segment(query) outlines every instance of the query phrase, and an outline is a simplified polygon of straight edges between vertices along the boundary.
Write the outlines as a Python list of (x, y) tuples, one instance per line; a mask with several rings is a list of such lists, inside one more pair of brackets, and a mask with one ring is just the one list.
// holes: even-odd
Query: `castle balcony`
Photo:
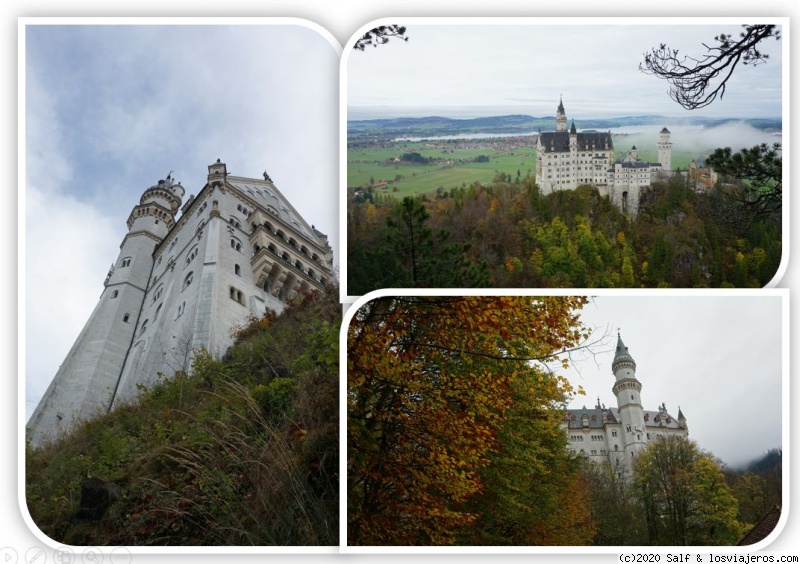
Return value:
[(257, 253), (264, 248), (270, 249), (272, 253), (292, 264), (298, 269), (306, 273), (311, 272), (310, 276), (318, 277), (320, 273), (329, 273), (330, 269), (326, 265), (324, 261), (328, 256), (321, 257), (313, 248), (309, 249), (307, 245), (302, 242), (298, 242), (295, 237), (285, 234), (282, 229), (275, 229), (269, 221), (254, 226), (249, 238), (250, 243)]
[(288, 283), (294, 291), (323, 290), (328, 282), (327, 278), (312, 268), (304, 266), (299, 260), (293, 261), (288, 252), (279, 249), (271, 242), (268, 246), (261, 247), (256, 251), (251, 259), (251, 264), (256, 284), (266, 289), (275, 295), (279, 295), (281, 288)]

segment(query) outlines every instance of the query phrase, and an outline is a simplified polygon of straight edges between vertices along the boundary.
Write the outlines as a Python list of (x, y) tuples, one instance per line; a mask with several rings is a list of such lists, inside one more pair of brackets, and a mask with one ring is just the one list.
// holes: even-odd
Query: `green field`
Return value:
[[(490, 184), (500, 172), (515, 178), (518, 171), (521, 178), (535, 175), (535, 148), (530, 148), (502, 151), (489, 148), (474, 148), (454, 149), (452, 153), (445, 153), (440, 149), (423, 149), (421, 143), (408, 142), (397, 145), (396, 149), (381, 148), (348, 150), (348, 187), (364, 186), (386, 180), (389, 184), (385, 192), (400, 196), (429, 193), (441, 187), (447, 190), (475, 182)], [(394, 163), (389, 160), (408, 152), (419, 152), (422, 156), (447, 160), (439, 163), (423, 165), (406, 163)], [(485, 154), (489, 162), (465, 162)]]
[[(489, 147), (451, 148), (429, 148), (429, 142), (400, 142), (389, 148), (347, 149), (347, 187), (364, 187), (383, 181), (388, 182), (388, 186), (378, 191), (400, 197), (433, 193), (440, 187), (446, 190), (463, 186), (476, 182), (486, 185), (492, 183), (501, 172), (513, 181), (517, 178), (535, 177), (536, 151), (534, 147), (517, 147), (504, 150)], [(414, 164), (407, 162), (392, 162), (392, 159), (409, 152), (416, 152), (423, 156), (443, 160), (434, 164)], [(687, 169), (692, 159), (702, 159), (704, 155), (692, 154), (673, 150), (672, 168)], [(657, 162), (657, 150), (638, 150), (638, 157), (647, 162)], [(489, 162), (467, 162), (483, 154), (489, 158)], [(621, 156), (625, 151), (617, 149), (616, 154)]]

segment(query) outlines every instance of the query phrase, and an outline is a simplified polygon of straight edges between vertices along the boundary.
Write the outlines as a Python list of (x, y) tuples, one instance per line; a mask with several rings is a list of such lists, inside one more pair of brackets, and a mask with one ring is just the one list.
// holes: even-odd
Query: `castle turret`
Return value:
[(671, 169), (671, 150), (673, 145), (670, 141), (670, 132), (665, 126), (660, 133), (660, 140), (657, 145), (659, 157), (659, 162), (663, 173), (668, 173)]
[(104, 282), (104, 289), (94, 310), (30, 419), (27, 426), (28, 439), (35, 446), (57, 437), (82, 420), (107, 412), (111, 406), (126, 356), (132, 340), (153, 265), (153, 251), (175, 223), (175, 214), (180, 205), (185, 190), (169, 176), (145, 190), (138, 205), (134, 207), (127, 221), (128, 232), (123, 239), (117, 259), (109, 271)]
[(557, 109), (556, 120), (556, 131), (566, 131), (566, 126), (567, 118), (561, 98)]
[(616, 395), (622, 428), (623, 449), (627, 458), (630, 460), (647, 445), (647, 438), (645, 427), (644, 413), (640, 396), (642, 386), (636, 377), (636, 364), (618, 333), (618, 338), (615, 355), (612, 365), (615, 381), (612, 391)]

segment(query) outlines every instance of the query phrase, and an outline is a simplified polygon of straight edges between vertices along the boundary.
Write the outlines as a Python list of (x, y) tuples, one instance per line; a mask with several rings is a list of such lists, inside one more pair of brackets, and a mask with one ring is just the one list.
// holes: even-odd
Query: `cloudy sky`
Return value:
[[(739, 33), (739, 20), (702, 20), (708, 24), (664, 23), (664, 19), (613, 20), (595, 19), (530, 20), (530, 25), (520, 25), (521, 19), (498, 20), (495, 25), (485, 25), (492, 20), (469, 20), (442, 24), (440, 20), (399, 20), (390, 22), (406, 25), (408, 41), (390, 40), (387, 44), (350, 55), (347, 66), (348, 119), (403, 116), (444, 115), (451, 117), (468, 117), (517, 113), (538, 116), (554, 115), (561, 95), (569, 118), (657, 114), (680, 117), (690, 114), (669, 98), (667, 83), (637, 70), (645, 52), (661, 43), (698, 57), (706, 53), (702, 43), (713, 44), (713, 38), (720, 33)], [(759, 45), (771, 60), (756, 67), (738, 66), (723, 98), (691, 115), (735, 117), (781, 117), (782, 84), (781, 73), (781, 42), (771, 39)]]
[(221, 158), (233, 175), (260, 178), (265, 168), (284, 195), (307, 221), (329, 236), (338, 265), (338, 213), (337, 91), (339, 46), (327, 32), (291, 21), (247, 20), (251, 25), (29, 25), (25, 31), (24, 89), (25, 157), (23, 242), (25, 263), (26, 375), (26, 420), (30, 415), (98, 300), (109, 265), (116, 260), (130, 211), (143, 191), (171, 172), (190, 194), (197, 194), (205, 182), (208, 165)]
[(586, 325), (596, 329), (594, 340), (604, 336), (602, 345), (592, 347), (594, 355), (576, 354), (574, 367), (568, 374), (571, 384), (583, 386), (587, 395), (577, 397), (569, 407), (595, 407), (598, 398), (608, 407), (618, 407), (611, 389), (615, 381), (611, 369), (618, 331), (637, 364), (636, 378), (642, 383), (641, 395), (645, 410), (656, 410), (663, 402), (674, 417), (680, 407), (687, 419), (689, 436), (731, 466), (751, 461), (770, 449), (782, 447), (782, 383), (787, 367), (782, 364), (782, 310), (781, 297), (773, 293), (726, 294), (691, 296), (679, 292), (652, 296), (599, 295), (584, 307), (581, 317)]

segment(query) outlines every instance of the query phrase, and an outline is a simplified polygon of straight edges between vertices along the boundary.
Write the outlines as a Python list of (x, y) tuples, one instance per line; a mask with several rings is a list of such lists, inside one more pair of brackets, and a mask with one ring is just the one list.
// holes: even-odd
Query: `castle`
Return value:
[(213, 354), (223, 354), (232, 342), (232, 329), (269, 310), (278, 312), (298, 294), (323, 290), (332, 279), (332, 252), (326, 236), (304, 221), (264, 171), (263, 180), (228, 175), (226, 164), (219, 161), (208, 167), (207, 182), (197, 195), (182, 203), (185, 189), (170, 176), (145, 190), (127, 220), (128, 231), (120, 246), (119, 256), (109, 271), (98, 303), (28, 422), (27, 438), (34, 447), (70, 429), (75, 423), (112, 410), (113, 405), (136, 398), (139, 385), (152, 385), (160, 373), (167, 376), (190, 369), (193, 352), (203, 347)]
[(619, 469), (630, 471), (632, 461), (653, 439), (675, 435), (688, 436), (688, 429), (684, 415), (679, 407), (677, 419), (670, 415), (663, 403), (656, 411), (643, 410), (640, 396), (642, 385), (636, 377), (636, 364), (619, 335), (611, 370), (616, 378), (612, 390), (617, 399), (617, 408), (607, 408), (599, 403), (592, 409), (567, 409), (562, 426), (568, 437), (568, 449), (597, 462), (609, 462)]
[(618, 159), (614, 160), (614, 148), (610, 132), (585, 131), (579, 133), (573, 121), (567, 133), (567, 119), (563, 103), (560, 99), (556, 116), (556, 132), (539, 132), (537, 140), (536, 173), (536, 183), (544, 195), (561, 190), (572, 190), (581, 185), (591, 185), (597, 187), (601, 195), (606, 196), (625, 213), (634, 216), (638, 213), (640, 192), (642, 188), (650, 186), (653, 180), (661, 174), (671, 171), (671, 151), (670, 132), (665, 126), (661, 131), (658, 145), (659, 163), (647, 163), (640, 160), (635, 146)]

